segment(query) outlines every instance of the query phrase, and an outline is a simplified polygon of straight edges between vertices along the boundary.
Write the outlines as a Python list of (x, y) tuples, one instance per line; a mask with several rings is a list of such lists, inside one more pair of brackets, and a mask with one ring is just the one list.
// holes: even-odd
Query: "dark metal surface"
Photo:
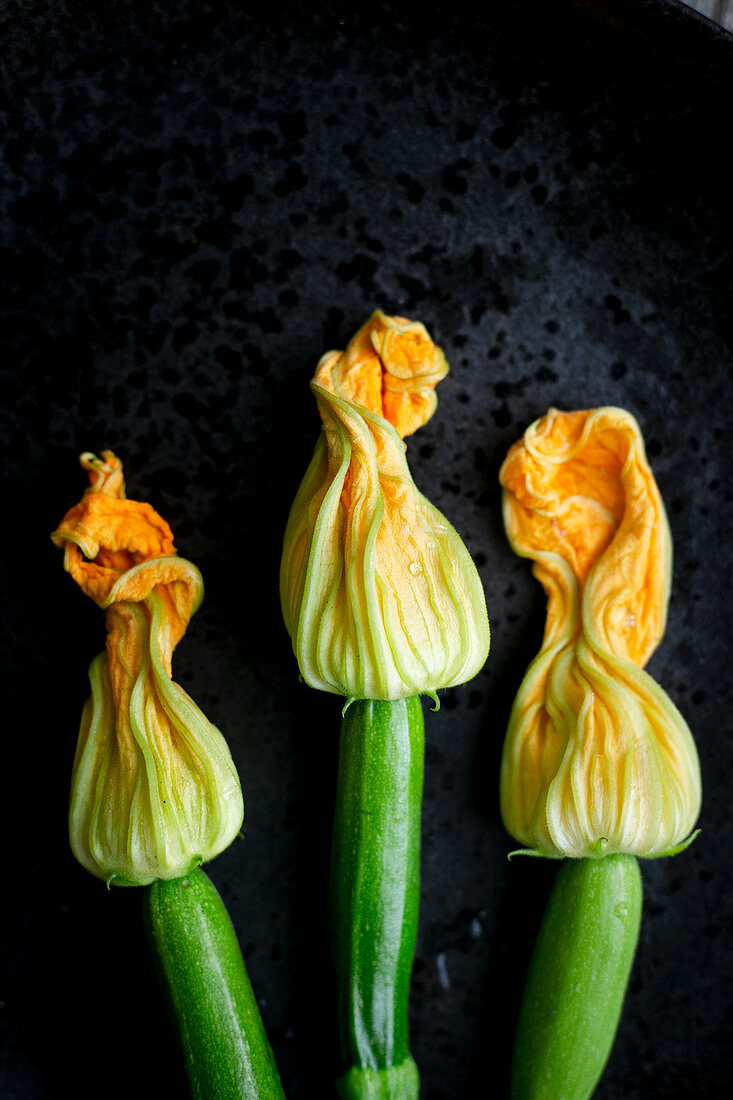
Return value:
[(435, 418), (408, 443), (415, 482), (463, 534), (485, 582), (493, 636), (492, 655), (477, 680), (444, 696), (439, 714), (427, 713), (422, 908), (412, 1007), (414, 1054), (422, 1071), (424, 1100), (505, 1095), (513, 1025), (527, 960), (554, 868), (539, 861), (505, 861), (510, 845), (497, 814), (498, 760), (511, 698), (542, 634), (543, 594), (505, 542), (499, 514), (498, 467), (510, 443), (549, 406), (623, 405), (638, 417), (670, 516), (676, 555), (669, 629), (649, 669), (684, 712), (698, 741), (704, 778), (703, 832), (688, 853), (644, 865), (645, 903), (641, 941), (623, 1021), (597, 1100), (719, 1097), (731, 1091), (731, 717), (729, 388), (733, 364), (733, 208), (728, 165), (731, 39), (677, 5), (529, 3), (500, 14), (458, 2), (410, 19), (395, 5), (364, 7), (208, 4), (92, 5), (67, 2), (6, 4), (3, 9), (3, 411), (4, 773), (6, 780), (2, 1097), (180, 1096), (185, 1088), (142, 938), (138, 892), (106, 889), (76, 866), (66, 847), (65, 803), (88, 662), (103, 645), (101, 615), (66, 576), (47, 535), (83, 489), (78, 452), (112, 446), (125, 461), (130, 495), (150, 502), (171, 522), (179, 551), (201, 567), (208, 594), (176, 656), (174, 674), (225, 733), (244, 779), (247, 837), (209, 866), (236, 923), (291, 1100), (331, 1096), (335, 1060), (325, 904), (340, 702), (301, 687), (279, 613), (276, 572), (285, 517), (319, 430), (307, 382), (322, 351), (342, 345), (376, 305), (423, 320), (452, 364)]

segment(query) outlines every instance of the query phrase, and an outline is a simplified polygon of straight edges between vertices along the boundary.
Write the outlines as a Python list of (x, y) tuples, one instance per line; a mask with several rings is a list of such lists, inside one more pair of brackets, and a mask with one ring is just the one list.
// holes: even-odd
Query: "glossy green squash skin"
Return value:
[(511, 1100), (589, 1100), (607, 1062), (618, 1025), (638, 939), (642, 905), (642, 883), (637, 859), (630, 855), (611, 855), (599, 858), (565, 860), (559, 870), (549, 898), (529, 968), (520, 1011), (513, 1058)]
[(282, 1100), (285, 1096), (231, 919), (214, 884), (202, 870), (197, 869), (182, 877), (168, 881), (157, 881), (145, 889), (144, 904), (146, 931), (177, 1023), (193, 1100)]
[(408, 994), (417, 930), (419, 899), (420, 829), (424, 757), (423, 715), (419, 697), (393, 701), (360, 700), (349, 704), (342, 725), (330, 886), (331, 928), (337, 978), (340, 1039), (346, 1070), (336, 1085), (342, 1100), (416, 1100), (419, 1093), (419, 1075), (409, 1051), (408, 1020)]

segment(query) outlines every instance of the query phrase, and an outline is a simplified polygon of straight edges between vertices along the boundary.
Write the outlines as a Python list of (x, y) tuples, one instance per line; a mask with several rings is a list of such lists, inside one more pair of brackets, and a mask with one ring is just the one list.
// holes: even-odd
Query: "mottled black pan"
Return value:
[(486, 585), (494, 645), (485, 670), (428, 714), (421, 919), (413, 988), (412, 1049), (422, 1073), (424, 1100), (505, 1096), (513, 1029), (524, 973), (554, 866), (505, 858), (511, 845), (498, 816), (498, 761), (510, 703), (544, 623), (541, 590), (503, 538), (496, 473), (509, 444), (546, 408), (621, 404), (638, 417), (670, 516), (676, 552), (669, 630), (650, 667), (696, 733), (705, 780), (701, 835), (687, 853), (644, 866), (645, 902), (641, 941), (620, 1033), (597, 1100), (681, 1100), (731, 1092), (731, 867), (730, 392), (733, 357), (733, 204), (729, 162), (733, 39), (675, 3), (633, 2), (427, 5), (421, 17), (404, 15), (400, 4), (101, 3), (9, 1), (2, 6), (2, 363), (4, 735), (6, 897), (2, 905), (6, 1034), (0, 1091), (7, 1098), (182, 1096), (186, 1085), (146, 953), (136, 890), (107, 890), (75, 864), (67, 846), (64, 809), (88, 662), (104, 644), (98, 615), (66, 576), (48, 535), (82, 490), (77, 453), (111, 446), (125, 461), (130, 496), (149, 501), (171, 522), (179, 550), (201, 567), (208, 594), (177, 654), (173, 672), (228, 738), (246, 790), (246, 837), (209, 867), (238, 929), (290, 1100), (329, 1096), (336, 1060), (325, 914), (340, 702), (302, 687), (279, 614), (277, 575), (283, 523), (320, 427), (307, 382), (322, 351), (343, 345), (376, 305), (424, 321), (452, 364), (434, 420), (407, 443), (414, 480), (466, 538)]

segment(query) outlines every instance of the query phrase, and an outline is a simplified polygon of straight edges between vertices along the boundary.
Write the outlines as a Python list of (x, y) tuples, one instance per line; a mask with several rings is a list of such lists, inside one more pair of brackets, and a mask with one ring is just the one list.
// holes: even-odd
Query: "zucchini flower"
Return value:
[(51, 538), (64, 552), (64, 568), (105, 613), (107, 648), (90, 665), (91, 697), (84, 708), (73, 771), (69, 821), (72, 850), (81, 864), (97, 877), (122, 885), (142, 885), (158, 879), (175, 879), (222, 851), (238, 833), (243, 819), (243, 800), (238, 777), (224, 738), (171, 676), (172, 654), (203, 596), (203, 583), (195, 565), (177, 556), (170, 528), (150, 505), (126, 499), (121, 462), (107, 450), (99, 458), (85, 453), (80, 459), (92, 482), (79, 503), (69, 511)]
[(484, 664), (489, 649), (489, 628), (481, 582), (462, 540), (441, 513), (417, 490), (407, 464), (403, 439), (428, 421), (437, 406), (435, 387), (448, 371), (447, 363), (422, 324), (377, 312), (355, 335), (344, 352), (329, 352), (320, 359), (312, 385), (323, 427), (313, 458), (295, 499), (286, 528), (281, 569), (281, 598), (283, 615), (304, 680), (314, 688), (359, 699), (394, 700), (453, 686), (472, 678)]
[(643, 440), (635, 419), (622, 409), (610, 407), (567, 413), (553, 409), (527, 429), (523, 438), (512, 447), (499, 475), (504, 489), (504, 523), (514, 552), (534, 560), (533, 572), (548, 594), (547, 619), (541, 650), (527, 671), (514, 704), (505, 743), (501, 776), (501, 810), (507, 830), (528, 848), (550, 856), (582, 857), (619, 853), (648, 857), (668, 854), (683, 846), (698, 817), (701, 799), (699, 763), (690, 731), (673, 702), (643, 669), (664, 633), (671, 580), (672, 544), (664, 507), (645, 455)]

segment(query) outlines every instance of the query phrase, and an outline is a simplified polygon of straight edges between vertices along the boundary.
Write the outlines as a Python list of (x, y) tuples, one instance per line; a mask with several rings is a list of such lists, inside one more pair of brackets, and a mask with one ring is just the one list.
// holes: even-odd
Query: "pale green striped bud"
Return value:
[(422, 325), (376, 313), (357, 334), (345, 352), (324, 355), (311, 386), (324, 426), (310, 465), (292, 507), (285, 534), (281, 573), (281, 607), (303, 678), (310, 686), (352, 698), (396, 699), (460, 684), (474, 676), (485, 663), (489, 647), (489, 627), (482, 585), (466, 547), (446, 518), (417, 490), (408, 467), (402, 437), (427, 421), (436, 405), (433, 389), (448, 367)]
[(119, 885), (143, 885), (157, 879), (175, 879), (224, 850), (238, 833), (244, 816), (240, 782), (224, 738), (171, 676), (172, 655), (203, 595), (203, 584), (196, 566), (175, 554), (170, 528), (150, 506), (125, 499), (121, 467), (115, 456), (106, 451), (103, 461), (86, 454), (81, 460), (92, 476), (92, 486), (51, 537), (65, 552), (65, 566), (83, 590), (105, 610), (107, 648), (90, 666), (91, 696), (84, 709), (73, 772), (69, 819), (71, 848), (81, 864), (96, 876)]

